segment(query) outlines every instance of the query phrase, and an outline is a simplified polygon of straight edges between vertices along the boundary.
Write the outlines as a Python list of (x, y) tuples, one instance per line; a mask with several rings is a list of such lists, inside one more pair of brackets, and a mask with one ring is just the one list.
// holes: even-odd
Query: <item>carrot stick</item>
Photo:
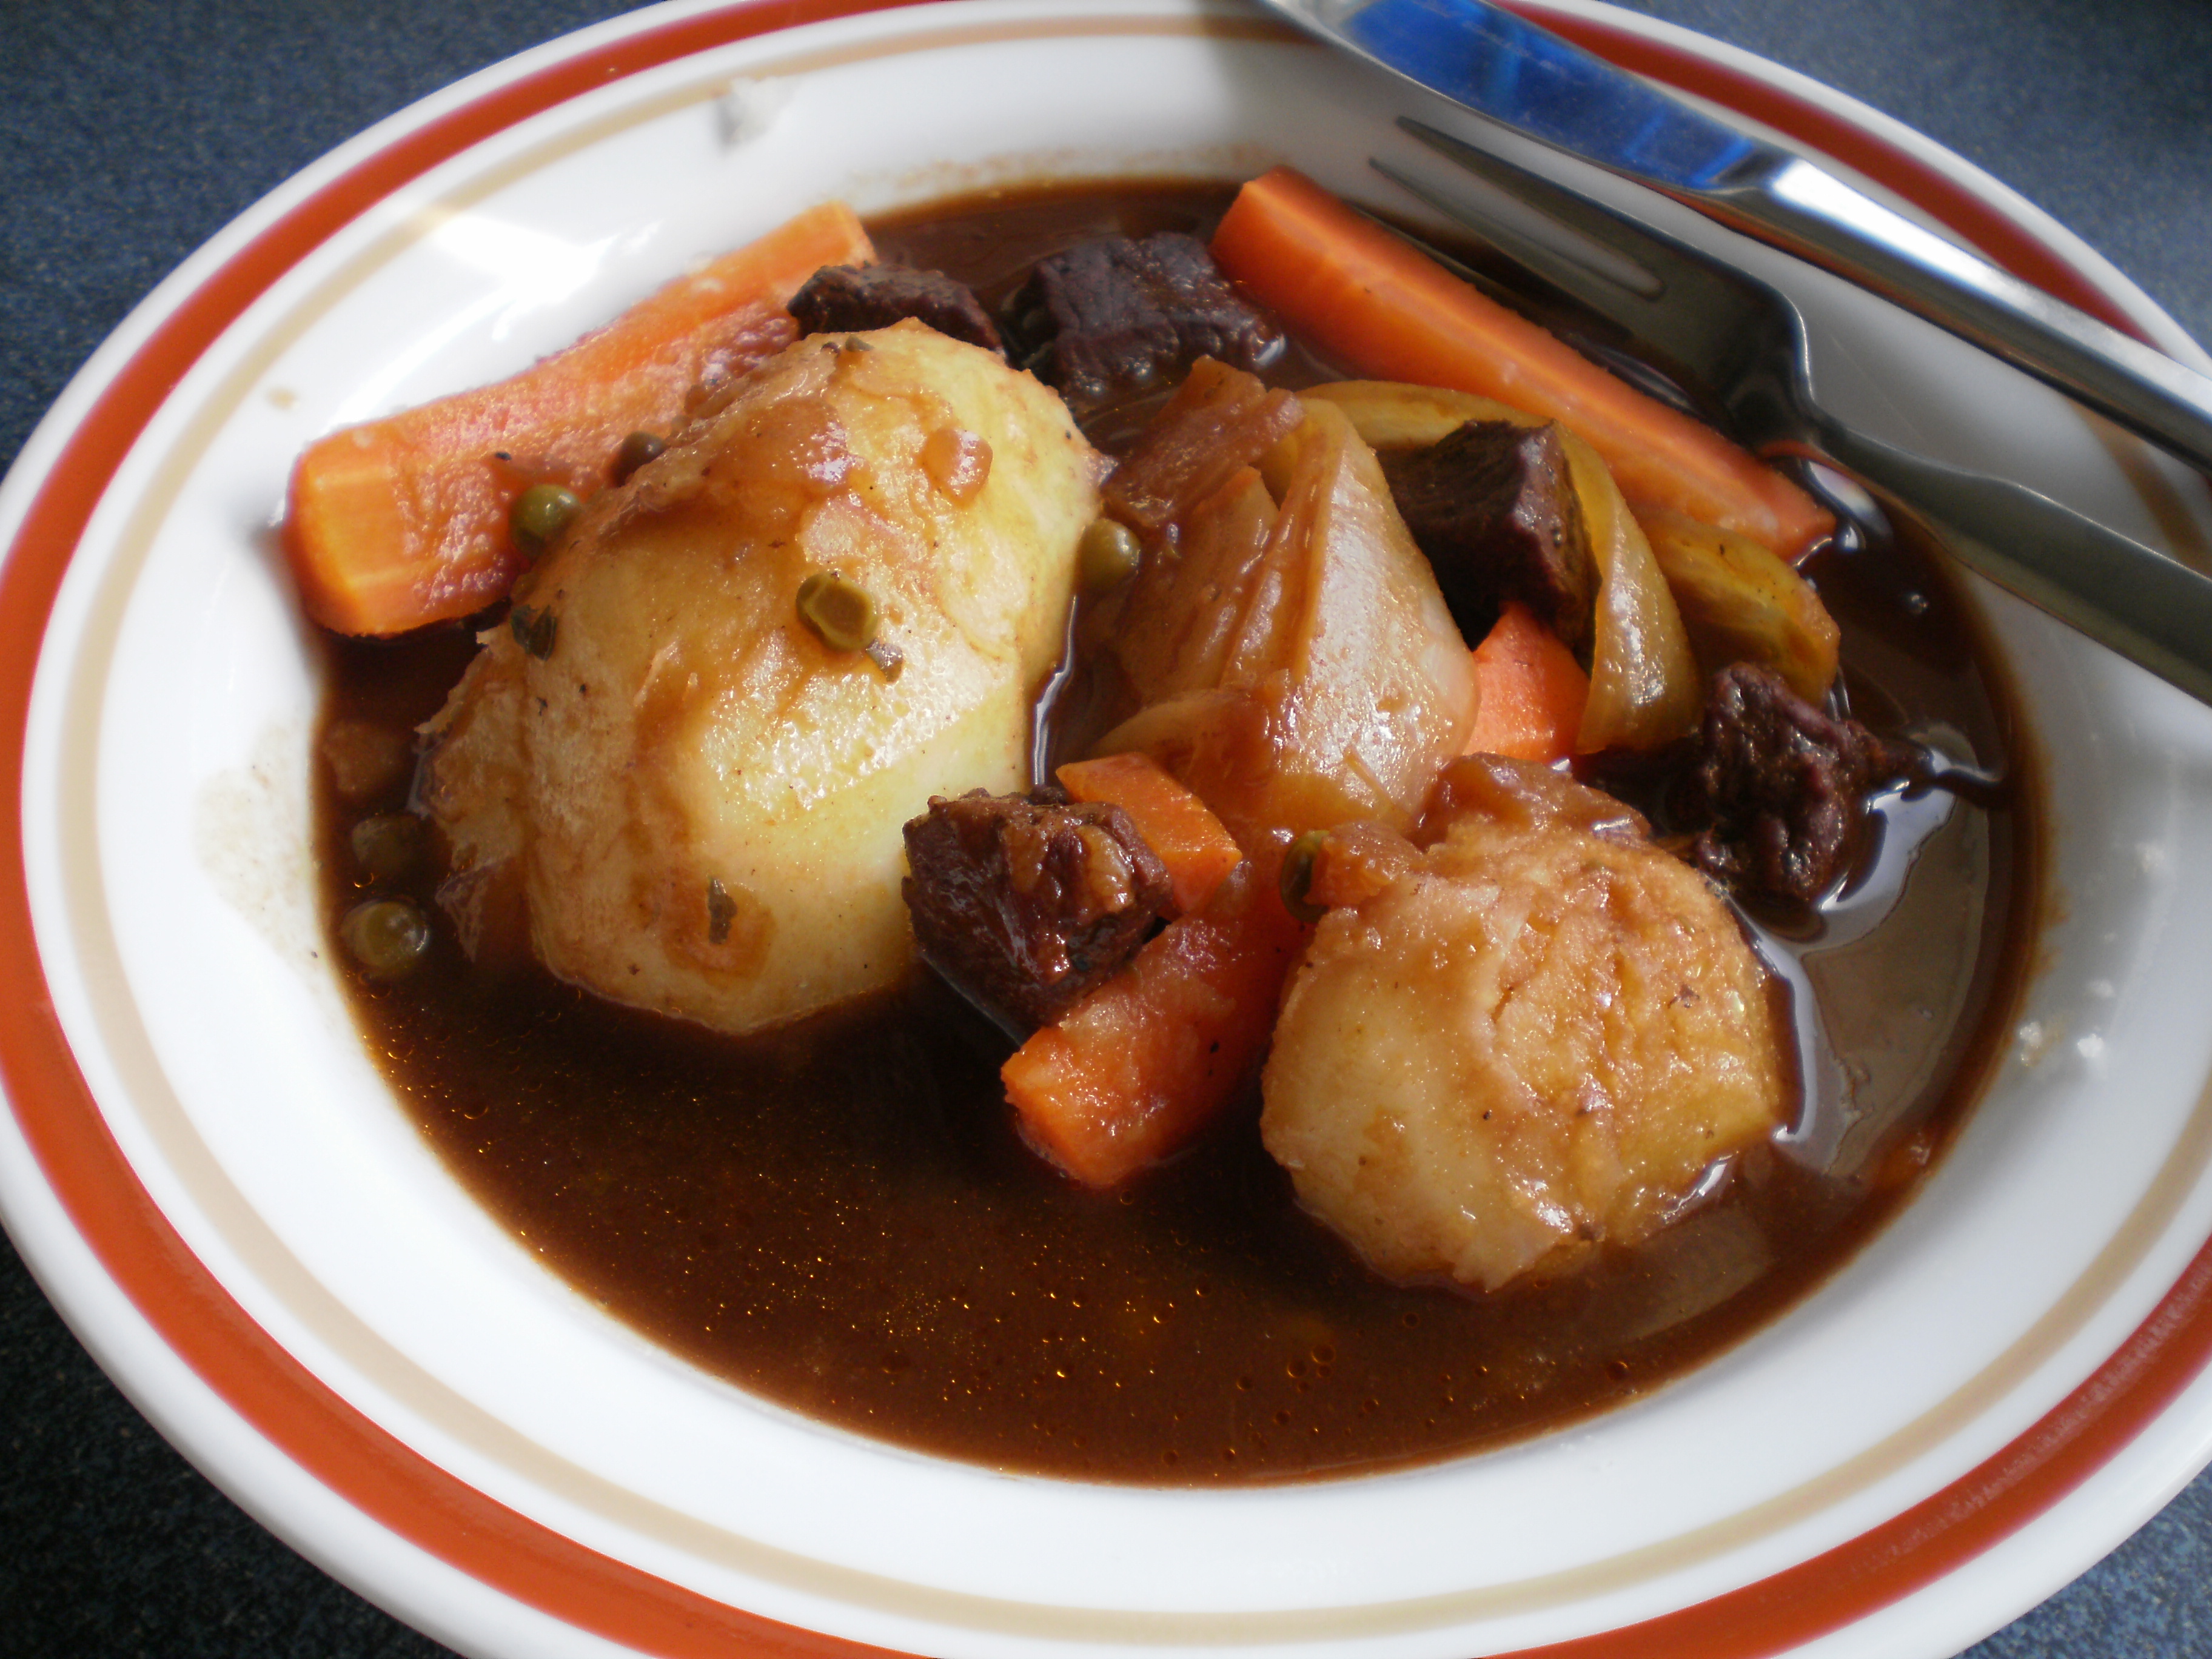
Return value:
[(1477, 716), (1462, 752), (1492, 754), (1549, 764), (1572, 755), (1589, 690), (1589, 680), (1565, 645), (1523, 605), (1509, 600), (1503, 607), (1498, 619), (1474, 654), (1478, 689)]
[(1216, 233), (1211, 248), (1220, 267), (1310, 342), (1369, 377), (1436, 386), (1487, 397), (1569, 426), (1601, 453), (1629, 499), (1729, 528), (1794, 559), (1832, 527), (1832, 518), (1793, 484), (1712, 430), (1639, 392), (1540, 328), (1498, 305), (1389, 232), (1360, 216), (1295, 171), (1279, 167), (1244, 185)]
[(1231, 1101), (1252, 1073), (1271, 1033), (1282, 985), (1302, 941), (1303, 931), (1286, 912), (1274, 887), (1248, 861), (1221, 883), (1203, 908), (1174, 921), (1115, 975), (1091, 992), (1056, 1024), (1040, 1028), (1002, 1067), (1002, 1078), (1024, 1137), (1041, 1154), (1088, 1187), (1111, 1187), (1183, 1146)]
[(471, 613), (505, 594), (526, 562), (510, 539), (507, 520), (514, 497), (534, 482), (557, 483), (586, 495), (611, 482), (611, 464), (626, 435), (641, 429), (665, 436), (679, 423), (694, 386), (742, 373), (792, 342), (797, 331), (783, 306), (817, 268), (872, 258), (865, 230), (842, 202), (811, 209), (765, 236), (663, 288), (605, 326), (508, 380), (324, 436), (301, 455), (292, 477), (283, 542), (310, 616), (339, 633), (386, 635)]
[(1109, 802), (1122, 808), (1170, 872), (1176, 908), (1183, 915), (1197, 910), (1243, 858), (1236, 840), (1201, 799), (1146, 753), (1131, 752), (1068, 763), (1056, 769), (1056, 779), (1075, 801)]

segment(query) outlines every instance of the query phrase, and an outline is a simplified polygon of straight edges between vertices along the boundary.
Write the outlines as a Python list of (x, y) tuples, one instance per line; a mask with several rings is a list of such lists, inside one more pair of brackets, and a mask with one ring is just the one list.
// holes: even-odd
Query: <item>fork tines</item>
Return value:
[(1677, 284), (1709, 273), (1711, 261), (1677, 239), (1612, 206), (1411, 117), (1400, 117), (1397, 125), (1425, 147), (1568, 233), (1581, 249), (1541, 240), (1444, 194), (1387, 162), (1374, 159), (1370, 165), (1440, 213), (1467, 228), (1590, 305), (1618, 318), (1626, 304), (1656, 305)]

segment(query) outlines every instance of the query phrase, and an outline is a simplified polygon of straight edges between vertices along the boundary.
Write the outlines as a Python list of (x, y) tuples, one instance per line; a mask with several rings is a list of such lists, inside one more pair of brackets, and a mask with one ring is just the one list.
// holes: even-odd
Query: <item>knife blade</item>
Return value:
[(1724, 225), (1835, 273), (1936, 324), (2106, 416), (2202, 471), (2212, 473), (2212, 380), (1914, 223), (1809, 161), (1737, 127), (1487, 0), (1262, 0), (1273, 9), (1318, 37), (1522, 135), (1670, 196)]

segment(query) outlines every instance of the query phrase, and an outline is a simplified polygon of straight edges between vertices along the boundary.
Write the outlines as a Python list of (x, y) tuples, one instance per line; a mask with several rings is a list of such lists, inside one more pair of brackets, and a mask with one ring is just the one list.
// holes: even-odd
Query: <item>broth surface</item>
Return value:
[[(1644, 1247), (1603, 1251), (1587, 1271), (1486, 1296), (1382, 1282), (1301, 1210), (1256, 1135), (1257, 1091), (1188, 1152), (1115, 1194), (1081, 1190), (1018, 1144), (996, 1074), (1005, 1041), (927, 975), (895, 997), (765, 1037), (738, 1041), (602, 1003), (534, 969), (477, 972), (441, 930), (425, 969), (395, 987), (354, 986), (362, 1030), (404, 1105), (459, 1180), (550, 1267), (644, 1334), (710, 1371), (807, 1415), (927, 1452), (1024, 1472), (1118, 1481), (1194, 1485), (1344, 1474), (1458, 1455), (1561, 1424), (1646, 1391), (1757, 1329), (1832, 1271), (1911, 1192), (1982, 1085), (2031, 957), (2034, 819), (2020, 742), (1975, 627), (1923, 544), (1911, 538), (1838, 545), (1806, 568), (1841, 626), (1850, 706), (1879, 731), (1909, 733), (2002, 785), (1881, 797), (1881, 834), (1866, 865), (1819, 918), (1747, 917), (1762, 952), (1794, 989), (1806, 1093), (1796, 1127), (1742, 1161), (1715, 1195)], [(1211, 228), (1227, 189), (1149, 185), (992, 195), (872, 226), (881, 255), (960, 276), (994, 309), (1037, 258), (1098, 233)], [(471, 631), (453, 625), (392, 641), (332, 639), (325, 718), (401, 733), (434, 713), (475, 649)], [(435, 871), (379, 885), (359, 875), (346, 838), (357, 817), (405, 806), (404, 776), (374, 798), (342, 799), (325, 774), (318, 827), (331, 923), (366, 892), (410, 894), (435, 919)], [(1666, 824), (1664, 776), (1642, 764), (1588, 771)], [(1131, 437), (1165, 392), (1087, 423), (1105, 448)], [(1295, 345), (1267, 378), (1293, 386), (1337, 376)]]

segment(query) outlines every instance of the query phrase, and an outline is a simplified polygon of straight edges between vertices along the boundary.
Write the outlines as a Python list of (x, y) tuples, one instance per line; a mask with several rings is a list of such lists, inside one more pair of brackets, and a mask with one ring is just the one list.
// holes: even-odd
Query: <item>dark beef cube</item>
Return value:
[(887, 326), (910, 316), (950, 337), (997, 352), (1003, 351), (999, 331), (985, 308), (966, 286), (943, 274), (892, 264), (879, 264), (861, 267), (836, 266), (819, 269), (799, 290), (788, 307), (804, 334), (860, 331)]
[(1443, 597), (1468, 641), (1480, 644), (1507, 600), (1519, 600), (1572, 649), (1581, 652), (1590, 635), (1598, 573), (1557, 427), (1526, 428), (1505, 422), (1470, 421), (1426, 449), (1382, 451), (1378, 457), (1397, 507), (1435, 571)]
[(1860, 838), (1864, 797), (1872, 788), (1909, 774), (1919, 763), (1917, 750), (1878, 738), (1856, 721), (1835, 720), (1795, 694), (1780, 678), (1762, 668), (1740, 662), (1716, 674), (1700, 738), (1695, 786), (1711, 822), (1694, 840), (1692, 856), (1704, 870), (1731, 886), (1809, 904), (1844, 873)]
[(1249, 372), (1264, 367), (1279, 353), (1285, 337), (1271, 319), (1235, 294), (1200, 240), (1182, 233), (1162, 233), (1140, 240), (1119, 236), (1093, 240), (1040, 261), (1008, 308), (1012, 357), (1079, 406), (1095, 404), (1115, 394), (1148, 390), (1206, 356)]
[(957, 988), (1012, 1030), (1024, 1032), (1054, 1020), (1133, 956), (1170, 904), (1170, 874), (1121, 808), (1103, 803), (1073, 804), (1055, 787), (994, 798), (980, 791), (953, 799), (932, 798), (927, 812), (905, 824), (904, 834), (909, 870), (902, 890), (925, 959)]

